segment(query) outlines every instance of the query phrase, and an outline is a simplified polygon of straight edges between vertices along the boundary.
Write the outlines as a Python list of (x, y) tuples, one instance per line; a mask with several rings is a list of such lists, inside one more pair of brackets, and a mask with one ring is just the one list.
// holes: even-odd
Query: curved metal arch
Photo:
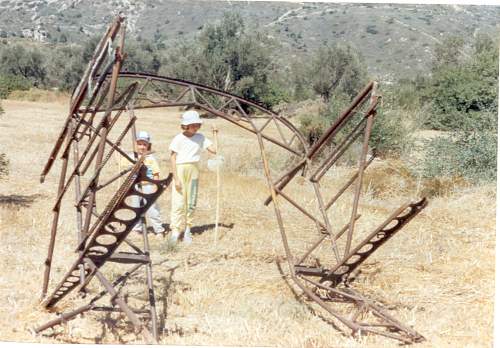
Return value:
[[(116, 103), (113, 110), (122, 110), (127, 108), (140, 109), (190, 106), (201, 109), (212, 115), (223, 118), (236, 125), (254, 134), (260, 133), (265, 140), (269, 141), (295, 155), (304, 158), (308, 152), (310, 147), (302, 132), (285, 117), (268, 109), (260, 103), (246, 99), (240, 96), (197, 83), (174, 78), (146, 73), (130, 72), (120, 72), (118, 76), (118, 88), (128, 86), (135, 82), (139, 84), (137, 96), (127, 105)], [(280, 138), (275, 137), (265, 134), (266, 127), (270, 126), (271, 122), (276, 122)], [(83, 106), (79, 109), (80, 113), (87, 111), (104, 112), (105, 108), (94, 109)], [(268, 120), (261, 128), (253, 121), (259, 119)], [(289, 130), (291, 137), (287, 138), (282, 130)], [(219, 101), (219, 107), (213, 104)], [(106, 79), (111, 78), (108, 73)], [(215, 100), (208, 100), (211, 96)], [(96, 80), (101, 79), (97, 75)]]

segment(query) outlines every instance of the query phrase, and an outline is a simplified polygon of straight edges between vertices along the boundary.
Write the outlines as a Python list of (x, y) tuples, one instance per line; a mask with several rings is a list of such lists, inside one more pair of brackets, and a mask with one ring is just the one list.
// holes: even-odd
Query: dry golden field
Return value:
[[(366, 336), (358, 340), (344, 335), (328, 322), (324, 313), (297, 300), (276, 262), (283, 261), (284, 252), (273, 209), (262, 204), (268, 192), (260, 168), (254, 140), (242, 131), (224, 121), (209, 119), (200, 131), (211, 137), (209, 125), (214, 124), (220, 129), (221, 151), (226, 159), (221, 188), (221, 225), (216, 246), (214, 240), (215, 197), (216, 193), (215, 174), (203, 168), (194, 241), (190, 246), (167, 247), (167, 239), (151, 236), (154, 279), (161, 329), (160, 344), (299, 347), (397, 347), (399, 342), (377, 336)], [(494, 263), (496, 186), (492, 186), (449, 188), (446, 195), (431, 197), (428, 207), (366, 261), (354, 286), (363, 293), (386, 304), (392, 315), (428, 338), (414, 347), (483, 347), (492, 345), (493, 335)], [(60, 160), (56, 164), (43, 185), (39, 183), (39, 175), (66, 116), (67, 103), (61, 99), (53, 102), (2, 101), (5, 113), (0, 119), (0, 153), (6, 153), (10, 161), (10, 176), (0, 180), (0, 196), (19, 195), (26, 199), (24, 205), (0, 203), (0, 269), (0, 340), (7, 341), (49, 343), (143, 343), (143, 338), (133, 333), (123, 316), (92, 312), (39, 335), (32, 334), (31, 329), (56, 317), (38, 307), (52, 218), (51, 206), (55, 197)], [(411, 183), (399, 164), (378, 161), (367, 170), (361, 226), (375, 226), (408, 198), (414, 198), (426, 189), (425, 183)], [(170, 140), (178, 131), (177, 111), (151, 110), (137, 112), (139, 128), (150, 131), (163, 174), (169, 173), (167, 148)], [(62, 212), (53, 267), (51, 286), (58, 282), (74, 260), (75, 228), (70, 191)], [(131, 279), (128, 296), (130, 303), (144, 304), (146, 297), (143, 271)], [(311, 228), (293, 208), (282, 204), (287, 227), (295, 232)], [(170, 191), (159, 198), (165, 223), (169, 221)], [(74, 301), (63, 300), (58, 308), (67, 311), (83, 301), (73, 296)], [(348, 213), (349, 201), (338, 205), (338, 215)], [(291, 192), (301, 197), (301, 187), (297, 185)], [(107, 275), (121, 273), (110, 268)], [(304, 197), (300, 204), (312, 204)]]

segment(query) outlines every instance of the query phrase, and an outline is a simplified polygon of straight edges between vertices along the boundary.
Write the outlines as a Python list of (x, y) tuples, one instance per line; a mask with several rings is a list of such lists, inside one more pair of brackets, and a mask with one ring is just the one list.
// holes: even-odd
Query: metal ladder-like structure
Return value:
[[(106, 290), (98, 294), (86, 305), (66, 314), (36, 329), (37, 333), (96, 307), (96, 301), (109, 293), (114, 308), (123, 311), (149, 343), (159, 341), (147, 233), (143, 231), (144, 246), (141, 250), (127, 239), (127, 235), (148, 208), (171, 182), (171, 176), (161, 181), (146, 179), (141, 159), (131, 158), (120, 146), (125, 135), (130, 133), (135, 141), (134, 110), (138, 109), (179, 107), (194, 108), (205, 114), (223, 119), (255, 136), (270, 194), (263, 204), (273, 206), (288, 265), (288, 276), (295, 290), (341, 323), (347, 334), (377, 334), (408, 343), (425, 340), (422, 335), (397, 320), (377, 302), (369, 299), (353, 288), (349, 278), (364, 261), (398, 232), (425, 208), (427, 201), (423, 198), (404, 203), (379, 224), (370, 229), (357, 227), (363, 219), (362, 198), (364, 172), (374, 160), (375, 153), (370, 154), (370, 137), (380, 100), (376, 82), (369, 82), (316, 142), (309, 144), (303, 134), (286, 118), (267, 109), (260, 104), (229, 93), (191, 82), (157, 75), (120, 71), (123, 56), (124, 34), (123, 17), (117, 17), (99, 44), (83, 77), (72, 97), (69, 115), (42, 174), (42, 180), (48, 173), (59, 153), (63, 159), (57, 198), (53, 210), (53, 221), (42, 294), (44, 307), (52, 308), (73, 289), (83, 290), (96, 277)], [(75, 185), (77, 218), (77, 258), (50, 296), (46, 295), (61, 203), (71, 183)], [(150, 310), (151, 330), (147, 329), (115, 288), (142, 265), (146, 266)], [(103, 181), (104, 166), (115, 151), (134, 166)], [(113, 262), (132, 263), (134, 268), (112, 282), (106, 279), (99, 269)], [(348, 166), (352, 171), (331, 187), (331, 175), (350, 152), (357, 164)], [(109, 185), (122, 177), (126, 177), (118, 190), (107, 195), (111, 197), (101, 214), (96, 211), (96, 200)], [(300, 221), (308, 223), (304, 230), (298, 232), (288, 225), (289, 219), (284, 218), (283, 204), (289, 205), (299, 213)], [(129, 114), (129, 120), (116, 140), (110, 140), (110, 131), (124, 112)], [(269, 157), (272, 152), (287, 160), (287, 170), (281, 171), (271, 166)], [(292, 188), (300, 182), (304, 193), (308, 192), (313, 206), (308, 206)], [(140, 184), (155, 185), (155, 193), (148, 195), (141, 194)], [(66, 180), (70, 148), (74, 153), (73, 168)], [(348, 214), (338, 214), (338, 207), (347, 200), (350, 210)], [(133, 249), (135, 253), (117, 251), (124, 244)], [(84, 176), (87, 184), (82, 190), (81, 183)], [(131, 202), (144, 202), (135, 207)], [(94, 171), (88, 172), (93, 163)]]

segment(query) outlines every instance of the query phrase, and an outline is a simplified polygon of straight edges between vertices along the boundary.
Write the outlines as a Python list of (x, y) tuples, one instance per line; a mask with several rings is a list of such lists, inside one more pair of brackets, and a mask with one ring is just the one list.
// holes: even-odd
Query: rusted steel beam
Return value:
[(286, 144), (284, 144), (277, 140), (273, 138), (263, 134), (259, 133), (258, 130), (246, 127), (235, 121), (228, 115), (217, 110), (208, 108), (200, 104), (196, 104), (197, 107), (225, 119), (234, 124), (250, 132), (255, 134), (259, 134), (264, 139), (281, 147), (298, 156), (302, 155), (300, 152), (292, 148)]
[(43, 182), (45, 177), (50, 170), (55, 160), (66, 135), (72, 116), (78, 109), (84, 98), (87, 88), (87, 84), (93, 65), (100, 65), (103, 61), (95, 61), (98, 59), (101, 52), (104, 48), (108, 40), (114, 40), (115, 36), (117, 35), (122, 23), (125, 18), (121, 16), (117, 16), (115, 20), (111, 25), (108, 30), (99, 43), (90, 62), (89, 62), (81, 80), (80, 81), (71, 98), (71, 104), (69, 113), (64, 125), (50, 154), (47, 162), (40, 176), (40, 181)]
[[(388, 337), (409, 344), (425, 340), (425, 338), (414, 330), (405, 326), (391, 316), (386, 312), (380, 310), (381, 308), (376, 305), (371, 301), (359, 293), (350, 288), (345, 288), (339, 289), (316, 282), (304, 276), (299, 277), (317, 288), (322, 289), (341, 297), (337, 299), (332, 297), (329, 301), (338, 302), (348, 302), (358, 308), (358, 316), (354, 316), (346, 320), (358, 328), (352, 333), (372, 333)], [(357, 318), (362, 310), (368, 311), (380, 319), (383, 323), (374, 324), (358, 321)], [(372, 327), (385, 327), (388, 331), (377, 330)]]
[(44, 324), (34, 329), (34, 333), (39, 333), (47, 329), (63, 323), (75, 318), (77, 316), (92, 309), (95, 305), (94, 303), (91, 303), (84, 305), (70, 312), (60, 314), (59, 317)]
[[(372, 82), (367, 85), (363, 91), (359, 93), (355, 100), (352, 103), (323, 135), (308, 151), (305, 157), (310, 160), (313, 159), (323, 146), (336, 135), (353, 115), (353, 111), (361, 104), (368, 99), (368, 95), (373, 89), (376, 84)], [(317, 182), (335, 162), (347, 149), (346, 146), (342, 152), (338, 152), (337, 156), (334, 155), (335, 151), (326, 159), (324, 164), (320, 165), (319, 169), (311, 176), (310, 181)], [(367, 116), (374, 112), (378, 104), (378, 98), (372, 100), (371, 104), (365, 114)], [(290, 182), (293, 177), (290, 177), (281, 182), (280, 189), (282, 189)], [(354, 136), (345, 138), (350, 140), (349, 146), (355, 139)], [(264, 203), (268, 205), (271, 199), (267, 198)], [(363, 120), (357, 125), (359, 126), (364, 122)], [(304, 159), (301, 163), (305, 163)], [(355, 127), (356, 130), (359, 127)]]
[[(145, 264), (142, 263), (136, 263), (132, 268), (121, 275), (115, 280), (113, 282), (113, 287), (114, 287), (121, 284), (125, 284), (125, 283), (129, 278), (131, 276), (139, 269)], [(85, 279), (85, 283), (80, 285), (75, 288), (76, 292), (78, 292), (82, 291), (91, 280), (94, 275), (94, 271), (89, 271), (91, 276)], [(107, 294), (106, 290), (102, 291), (91, 300), (90, 303), (95, 302)], [(88, 268), (89, 268), (87, 264), (86, 266)]]
[(151, 262), (151, 261), (148, 255), (143, 255), (131, 253), (118, 252), (120, 253), (115, 253), (108, 258), (107, 260), (108, 262), (123, 263), (138, 263), (147, 264)]
[(134, 312), (127, 304), (124, 300), (114, 288), (110, 282), (104, 277), (95, 264), (91, 258), (85, 258), (85, 262), (89, 264), (91, 268), (95, 271), (96, 276), (107, 292), (111, 295), (112, 299), (112, 303), (116, 303), (120, 308), (126, 315), (137, 329), (141, 331), (145, 338), (147, 343), (152, 344), (158, 344), (157, 340), (153, 337), (147, 328), (145, 328), (139, 319)]
[(359, 163), (359, 167), (357, 179), (357, 183), (354, 196), (351, 214), (349, 229), (347, 235), (347, 240), (346, 245), (344, 251), (344, 256), (348, 255), (350, 250), (351, 245), (354, 231), (355, 219), (357, 213), (362, 186), (364, 170), (366, 163), (366, 158), (368, 151), (369, 142), (375, 114), (372, 114), (368, 116), (366, 125), (362, 150), (360, 157)]
[[(420, 334), (416, 331), (397, 320), (393, 317), (384, 309), (378, 305), (373, 301), (369, 300), (365, 300), (365, 302), (369, 307), (372, 313), (387, 322), (389, 327), (395, 328), (408, 337), (411, 343), (416, 342), (420, 342), (425, 341), (425, 337)], [(353, 288), (348, 288), (344, 290), (352, 293), (357, 296), (363, 296)]]
[[(103, 117), (103, 126), (100, 131), (100, 141), (98, 147), (98, 151), (96, 156), (95, 165), (96, 176), (92, 184), (96, 186), (98, 183), (98, 174), (97, 172), (101, 165), (109, 129), (111, 110), (114, 104), (117, 82), (123, 59), (124, 54), (123, 50), (125, 37), (125, 32), (123, 26), (120, 30), (120, 42), (115, 51), (115, 60), (112, 73), (110, 80), (110, 87), (108, 93), (107, 111)], [(89, 234), (89, 228), (91, 223), (92, 211), (96, 198), (95, 191), (92, 191), (90, 195), (87, 210), (84, 221), (83, 230), (85, 235)]]
[[(135, 160), (130, 157), (128, 153), (123, 150), (114, 142), (108, 139), (105, 139), (107, 145), (108, 145), (118, 152), (119, 152), (121, 156), (122, 156), (132, 164), (134, 164)], [(95, 148), (93, 152), (89, 157), (86, 164), (83, 165), (81, 170), (81, 174), (84, 175), (90, 167), (92, 163), (92, 162), (96, 155), (99, 148)], [(92, 132), (95, 132), (95, 129), (93, 127), (89, 127)], [(97, 137), (101, 138), (100, 137), (101, 135), (97, 132), (96, 131)], [(117, 120), (116, 116), (120, 116), (118, 115), (117, 114), (113, 120)], [(110, 125), (110, 130), (112, 126), (113, 125)], [(134, 125), (131, 126), (134, 127)]]
[[(121, 142), (126, 135), (133, 126), (136, 120), (134, 116), (128, 123), (113, 145), (108, 153), (105, 158), (101, 160), (101, 164), (97, 167), (93, 175), (90, 179), (88, 184), (82, 194), (80, 200), (76, 205), (80, 205), (83, 199), (85, 199), (91, 190), (95, 193), (97, 190), (98, 185), (97, 184), (97, 180), (102, 170), (109, 160), (113, 154), (115, 150), (119, 148)], [(100, 185), (102, 189), (105, 186)]]
[[(102, 310), (96, 306), (96, 302), (107, 294), (106, 290), (99, 293), (90, 300), (88, 304), (82, 306), (72, 311), (65, 313), (61, 313), (58, 318), (50, 321), (45, 324), (38, 327), (34, 329), (34, 333), (39, 333), (47, 329), (64, 323), (74, 318), (78, 315), (90, 310)], [(143, 265), (141, 264), (136, 264), (131, 270), (122, 275), (113, 282), (112, 286), (114, 287), (123, 283), (139, 268)]]
[(293, 257), (291, 253), (283, 222), (283, 220), (279, 204), (277, 197), (276, 192), (273, 187), (272, 179), (270, 171), (263, 141), (263, 137), (261, 133), (256, 132), (259, 146), (260, 152), (263, 162), (264, 172), (268, 186), (272, 199), (274, 209), (277, 220), (280, 233), (285, 251), (288, 266), (291, 274), (293, 274), (294, 270), (292, 262)]
[[(337, 200), (352, 184), (357, 178), (359, 174), (359, 171), (356, 171), (356, 172), (342, 187), (328, 202), (325, 206), (325, 209), (329, 209)], [(372, 163), (376, 156), (372, 155), (368, 161), (366, 163), (364, 167), (364, 170)]]
[[(294, 264), (299, 265), (317, 248), (329, 234), (325, 232), (320, 237), (305, 253), (305, 254)], [(349, 225), (347, 224), (334, 236), (335, 240), (339, 239), (348, 229)], [(358, 215), (355, 219), (359, 219), (362, 215)]]
[(314, 188), (318, 205), (318, 209), (319, 209), (323, 217), (326, 228), (326, 232), (330, 235), (330, 239), (334, 253), (337, 263), (341, 258), (338, 248), (337, 243), (334, 237), (332, 228), (323, 200), (318, 183), (314, 182), (312, 184)]
[[(76, 207), (76, 225), (77, 239), (79, 243), (83, 238), (82, 234), (82, 230), (83, 224), (81, 207)], [(80, 177), (79, 173), (76, 173), (75, 180), (75, 203), (79, 201), (81, 194), (81, 186)], [(73, 162), (75, 166), (79, 161), (79, 141), (73, 141)], [(80, 283), (83, 284), (85, 280), (85, 274), (83, 268), (84, 267), (80, 267)], [(73, 120), (73, 128), (76, 127), (76, 122), (77, 121)]]
[[(97, 152), (98, 148), (95, 148), (95, 150), (90, 156), (86, 165), (81, 169), (83, 163), (87, 156), (95, 141), (100, 135), (101, 129), (103, 128), (106, 121), (106, 117), (103, 117), (102, 121), (99, 124), (96, 129), (92, 128), (94, 132), (92, 136), (89, 140), (86, 147), (76, 163), (73, 170), (70, 175), (64, 187), (58, 195), (56, 199), (56, 203), (54, 204), (54, 208), (59, 205), (71, 183), (73, 179), (76, 175), (84, 175), (88, 168), (94, 159)], [(117, 122), (121, 112), (119, 112), (112, 118), (109, 126), (110, 130)], [(123, 156), (133, 163), (133, 162), (126, 153), (118, 149)], [(135, 92), (135, 89), (132, 89), (129, 93), (129, 98), (131, 98)], [(106, 143), (112, 146), (115, 146), (112, 142), (105, 138)], [(79, 119), (77, 123), (81, 123), (81, 119)]]
[(299, 204), (296, 202), (289, 196), (280, 190), (278, 188), (274, 187), (275, 192), (281, 196), (303, 214), (314, 222), (319, 225), (319, 226), (322, 230), (326, 231), (326, 226), (322, 223), (315, 217), (309, 212)]
[[(106, 187), (125, 175), (131, 170), (131, 166), (130, 168), (125, 169), (120, 172), (107, 181), (103, 183), (96, 186), (95, 190), (98, 191)], [(75, 205), (77, 206), (81, 204), (83, 202), (80, 200), (78, 200)]]
[[(150, 248), (149, 241), (147, 233), (146, 225), (144, 223), (142, 228), (143, 240), (143, 247), (145, 256), (149, 259), (149, 262), (145, 265), (146, 271), (147, 290), (149, 306), (149, 313), (151, 320), (151, 330), (154, 338), (157, 342), (159, 336), (158, 327), (158, 322), (156, 310), (156, 303), (154, 290), (154, 286), (152, 266), (152, 262), (150, 258)], [(144, 219), (144, 216), (141, 218)]]
[[(45, 268), (42, 287), (41, 298), (42, 299), (46, 296), (50, 277), (51, 268), (52, 260), (54, 249), (58, 226), (59, 216), (61, 207), (58, 203), (53, 211), (53, 215), (52, 224), (47, 257), (45, 261)], [(58, 194), (60, 194), (64, 187), (65, 176), (66, 176), (68, 165), (68, 157), (64, 157), (62, 163), (60, 177), (59, 176)], [(70, 141), (67, 137), (68, 143)]]
[[(83, 124), (84, 128), (80, 131), (81, 135), (77, 140), (81, 140), (86, 132), (93, 126), (93, 121), (97, 113), (95, 109), (91, 111), (93, 103), (91, 100), (86, 107), (81, 113), (80, 110), (77, 114), (79, 118), (79, 125)], [(138, 83), (132, 83), (118, 96), (116, 98), (114, 106), (111, 109), (111, 111), (115, 111), (117, 103), (117, 100), (123, 100), (124, 104), (128, 104), (137, 91)], [(108, 83), (105, 88), (101, 88), (101, 92), (100, 98), (96, 104), (96, 108), (100, 108), (108, 95), (110, 84)], [(91, 117), (87, 122), (85, 119), (85, 117), (88, 112), (91, 112)]]
[(306, 295), (334, 317), (350, 329), (352, 333), (356, 332), (361, 328), (356, 324), (349, 320), (339, 313), (335, 311), (329, 306), (318, 296), (306, 286), (300, 282), (298, 278), (292, 272), (291, 278), (294, 282)]
[[(81, 135), (75, 134), (75, 141), (81, 141), (87, 132), (89, 125), (92, 125), (97, 114), (97, 112), (90, 110), (92, 109), (91, 105), (93, 105), (93, 101), (89, 101), (88, 105), (87, 105), (83, 111), (79, 110), (76, 114), (81, 122), (84, 123), (86, 115), (90, 112), (90, 116), (88, 120), (82, 129), (74, 133), (78, 133)], [(104, 103), (109, 89), (109, 84), (107, 84), (98, 92), (101, 92), (100, 97), (97, 101), (96, 106), (98, 109)]]
[(363, 127), (367, 121), (363, 118), (350, 133), (344, 139), (341, 143), (337, 145), (327, 158), (320, 164), (315, 172), (310, 176), (309, 180), (314, 182), (318, 182), (326, 173), (357, 139), (361, 135), (363, 131)]
[[(151, 106), (134, 106), (134, 109), (151, 108), (163, 107), (182, 106), (189, 106), (198, 108), (203, 110), (214, 115), (225, 119), (230, 122), (247, 131), (252, 133), (257, 134), (258, 130), (255, 130), (240, 123), (233, 119), (231, 116), (216, 109), (212, 109), (202, 104), (190, 102), (191, 103), (173, 103)], [(264, 139), (277, 145), (298, 156), (302, 155), (298, 150), (291, 148), (288, 144), (284, 144), (275, 139), (271, 137), (266, 135), (262, 135)], [(115, 109), (118, 110), (124, 110), (123, 108), (121, 109)]]
[[(280, 190), (280, 191), (284, 189), (284, 188), (307, 163), (306, 159), (303, 159), (297, 164), (282, 175), (279, 179), (275, 181), (273, 186)], [(270, 196), (264, 201), (264, 205), (268, 206), (271, 201), (271, 196)]]
[[(122, 310), (118, 308), (106, 306), (99, 306), (101, 307), (96, 307), (92, 308), (93, 311), (112, 312), (122, 312)], [(130, 309), (136, 314), (150, 314), (148, 310), (138, 309)]]
[(375, 83), (372, 81), (357, 95), (351, 104), (336, 120), (325, 132), (320, 138), (309, 150), (306, 156), (310, 159), (312, 159), (330, 139), (338, 133), (338, 132), (347, 121), (349, 119), (353, 116), (353, 111), (367, 99)]

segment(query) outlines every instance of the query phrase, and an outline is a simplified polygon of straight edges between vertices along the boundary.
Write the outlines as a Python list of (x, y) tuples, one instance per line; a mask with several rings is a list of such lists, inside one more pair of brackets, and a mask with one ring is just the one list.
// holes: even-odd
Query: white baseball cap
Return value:
[(181, 125), (185, 125), (186, 126), (192, 124), (201, 124), (203, 123), (198, 112), (193, 110), (189, 110), (185, 112), (182, 115)]
[(148, 143), (151, 143), (151, 138), (148, 132), (144, 131), (140, 131), (137, 135), (136, 137), (136, 141), (140, 141), (140, 140), (144, 141)]

